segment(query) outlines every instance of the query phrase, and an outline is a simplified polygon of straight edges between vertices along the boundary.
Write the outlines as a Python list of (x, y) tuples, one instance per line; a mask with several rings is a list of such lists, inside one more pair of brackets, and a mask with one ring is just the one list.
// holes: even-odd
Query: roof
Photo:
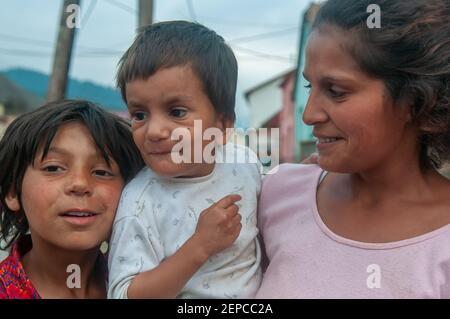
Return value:
[(261, 83), (246, 91), (245, 94), (246, 99), (248, 99), (249, 95), (263, 87), (271, 83), (281, 79), (287, 76), (292, 73), (296, 73), (295, 72), (297, 68), (298, 67), (294, 66), (283, 72)]

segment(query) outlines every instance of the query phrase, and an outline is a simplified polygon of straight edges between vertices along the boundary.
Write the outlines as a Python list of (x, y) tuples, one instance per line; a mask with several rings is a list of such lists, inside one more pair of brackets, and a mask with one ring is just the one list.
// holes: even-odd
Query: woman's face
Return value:
[(394, 105), (382, 80), (373, 78), (361, 70), (357, 63), (344, 47), (344, 43), (349, 42), (343, 32), (329, 28), (317, 29), (312, 32), (309, 39), (306, 52), (306, 62), (304, 72), (305, 79), (311, 84), (310, 95), (303, 116), (303, 121), (308, 125), (313, 125), (313, 134), (317, 139), (317, 148), (319, 155), (319, 164), (324, 170), (346, 173), (360, 172), (373, 169), (385, 163), (395, 157), (404, 160), (406, 155), (413, 155), (417, 147), (415, 130), (409, 125), (410, 113), (409, 108), (405, 105)]

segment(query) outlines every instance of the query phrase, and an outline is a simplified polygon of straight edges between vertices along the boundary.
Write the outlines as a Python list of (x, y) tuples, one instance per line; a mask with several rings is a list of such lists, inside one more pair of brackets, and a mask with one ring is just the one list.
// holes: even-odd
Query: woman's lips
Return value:
[(335, 137), (320, 137), (322, 138), (317, 138), (316, 146), (319, 152), (322, 152), (332, 147), (333, 147), (343, 140), (343, 138)]

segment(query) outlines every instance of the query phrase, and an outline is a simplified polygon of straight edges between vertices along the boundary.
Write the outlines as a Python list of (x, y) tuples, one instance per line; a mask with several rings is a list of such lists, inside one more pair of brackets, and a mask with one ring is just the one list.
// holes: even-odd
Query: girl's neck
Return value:
[(22, 262), (26, 273), (28, 277), (42, 298), (98, 298), (105, 297), (106, 289), (102, 269), (102, 262), (99, 260), (100, 254), (99, 246), (86, 251), (72, 251), (59, 248), (40, 239), (36, 236), (32, 236), (33, 247), (23, 258)]

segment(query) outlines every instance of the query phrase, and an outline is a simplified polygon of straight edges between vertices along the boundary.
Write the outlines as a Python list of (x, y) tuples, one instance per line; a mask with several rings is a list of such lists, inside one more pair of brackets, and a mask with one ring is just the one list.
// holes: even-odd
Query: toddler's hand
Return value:
[(215, 254), (232, 245), (239, 235), (242, 226), (241, 223), (241, 216), (238, 212), (240, 208), (234, 203), (241, 199), (241, 195), (228, 195), (208, 208), (201, 212), (194, 236), (197, 239), (203, 252), (208, 256)]

